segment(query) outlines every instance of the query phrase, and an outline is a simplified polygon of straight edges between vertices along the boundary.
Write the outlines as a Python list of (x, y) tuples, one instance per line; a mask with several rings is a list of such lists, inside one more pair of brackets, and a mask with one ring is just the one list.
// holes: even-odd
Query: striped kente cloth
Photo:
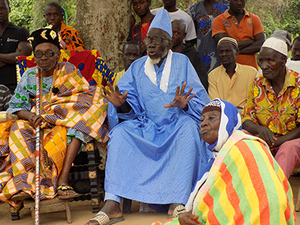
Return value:
[[(200, 189), (194, 200), (192, 213), (199, 216), (198, 221), (202, 224), (214, 224), (212, 225), (235, 224), (239, 225), (246, 224), (268, 224), (272, 225), (281, 224), (295, 224), (295, 216), (293, 195), (291, 187), (287, 179), (282, 170), (272, 156), (266, 143), (260, 139), (245, 134), (241, 131), (234, 131), (222, 148), (216, 158), (205, 183)], [(163, 223), (169, 225), (179, 224), (178, 217)], [(152, 225), (161, 225), (159, 221)]]

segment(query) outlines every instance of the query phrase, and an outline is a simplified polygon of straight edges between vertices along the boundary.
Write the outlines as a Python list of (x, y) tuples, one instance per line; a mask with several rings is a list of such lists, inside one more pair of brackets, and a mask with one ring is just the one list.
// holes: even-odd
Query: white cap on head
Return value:
[(263, 43), (262, 48), (265, 47), (270, 48), (286, 56), (287, 56), (287, 51), (288, 53), (287, 46), (286, 42), (281, 39), (273, 37), (271, 37), (269, 38)]

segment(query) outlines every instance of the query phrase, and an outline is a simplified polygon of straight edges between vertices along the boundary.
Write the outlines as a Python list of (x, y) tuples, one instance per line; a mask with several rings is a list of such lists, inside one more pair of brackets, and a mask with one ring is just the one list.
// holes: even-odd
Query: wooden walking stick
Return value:
[[(39, 125), (36, 129), (36, 167), (35, 186), (35, 225), (39, 225), (39, 221), (40, 197), (40, 131), (41, 129)], [(36, 115), (39, 116), (40, 114), (40, 74), (37, 66), (36, 75)]]

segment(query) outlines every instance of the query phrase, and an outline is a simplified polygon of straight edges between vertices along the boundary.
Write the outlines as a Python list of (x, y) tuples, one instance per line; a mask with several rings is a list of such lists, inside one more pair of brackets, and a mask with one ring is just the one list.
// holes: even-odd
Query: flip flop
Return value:
[(67, 185), (60, 185), (57, 189), (57, 194), (59, 190), (65, 192), (65, 191), (69, 191), (71, 190), (75, 192), (75, 194), (73, 195), (65, 195), (67, 196), (62, 195), (58, 195), (58, 198), (64, 200), (73, 199), (77, 197), (81, 196), (81, 194), (76, 193), (72, 187)]
[(30, 198), (32, 197), (28, 194), (23, 192), (16, 194), (11, 197), (11, 200), (16, 201), (22, 201)]
[(99, 225), (105, 225), (114, 224), (119, 222), (124, 221), (124, 217), (122, 216), (118, 218), (112, 218), (110, 219), (106, 213), (102, 211), (100, 211), (91, 219), (89, 220), (91, 221), (95, 221), (99, 223)]

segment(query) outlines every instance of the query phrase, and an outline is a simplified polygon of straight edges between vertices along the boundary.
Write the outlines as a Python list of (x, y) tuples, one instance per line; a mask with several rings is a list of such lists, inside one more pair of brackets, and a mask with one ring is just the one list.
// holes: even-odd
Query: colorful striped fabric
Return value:
[[(292, 190), (288, 181), (282, 170), (271, 155), (265, 142), (258, 138), (247, 135), (240, 131), (235, 131), (221, 149), (210, 171), (206, 182), (200, 189), (194, 201), (193, 208), (193, 214), (199, 215), (198, 221), (202, 224), (253, 224), (257, 225), (262, 224), (295, 224), (295, 216), (293, 195)], [(179, 224), (177, 217), (163, 224), (172, 225)], [(157, 222), (154, 225), (162, 224)]]

